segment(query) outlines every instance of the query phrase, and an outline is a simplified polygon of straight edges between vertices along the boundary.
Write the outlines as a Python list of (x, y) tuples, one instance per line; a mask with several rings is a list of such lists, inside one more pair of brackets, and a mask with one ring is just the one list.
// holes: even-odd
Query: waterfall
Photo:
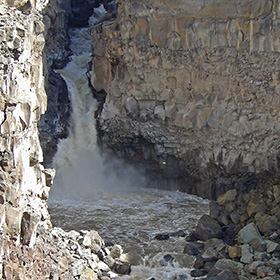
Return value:
[[(53, 160), (53, 166), (56, 170), (57, 174), (50, 195), (50, 201), (65, 199), (75, 199), (76, 203), (79, 199), (84, 200), (94, 196), (96, 192), (105, 191), (117, 191), (130, 189), (134, 186), (144, 185), (144, 178), (132, 168), (123, 164), (120, 160), (109, 158), (105, 155), (100, 155), (97, 144), (96, 120), (95, 122), (94, 114), (97, 108), (97, 102), (94, 98), (91, 90), (88, 85), (87, 71), (87, 67), (92, 55), (92, 48), (91, 39), (86, 28), (78, 28), (69, 30), (71, 41), (70, 48), (73, 53), (71, 60), (63, 70), (56, 70), (63, 78), (66, 82), (72, 106), (70, 132), (68, 138), (60, 141), (57, 152)], [(95, 10), (95, 17), (90, 18), (90, 24), (94, 24), (97, 18), (103, 15), (105, 11), (102, 5), (101, 8)]]
[[(131, 280), (152, 278), (169, 280), (182, 279), (189, 279), (189, 273), (193, 258), (182, 254), (185, 242), (184, 237), (172, 237), (167, 241), (161, 241), (154, 239), (157, 233), (170, 233), (183, 230), (187, 234), (193, 229), (200, 216), (208, 211), (208, 202), (200, 198), (184, 193), (144, 188), (146, 182), (139, 172), (121, 161), (100, 153), (97, 146), (96, 125), (94, 115), (97, 104), (88, 85), (88, 81), (86, 76), (87, 66), (91, 56), (91, 41), (86, 29), (72, 29), (71, 34), (71, 49), (73, 53), (71, 60), (63, 70), (57, 70), (66, 81), (72, 105), (71, 126), (69, 137), (60, 142), (53, 163), (57, 174), (50, 194), (49, 208), (53, 225), (61, 227), (66, 230), (96, 229), (106, 241), (119, 243), (128, 253), (128, 259), (134, 265), (130, 276), (119, 276), (115, 279)], [(171, 263), (167, 263), (165, 258), (172, 254)]]

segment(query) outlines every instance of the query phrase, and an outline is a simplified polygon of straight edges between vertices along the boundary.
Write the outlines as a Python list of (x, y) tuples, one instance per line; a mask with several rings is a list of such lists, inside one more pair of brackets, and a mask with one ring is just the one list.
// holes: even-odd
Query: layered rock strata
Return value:
[(90, 30), (95, 46), (93, 65), (94, 71), (91, 81), (97, 92), (104, 90), (107, 95), (100, 119), (100, 133), (103, 143), (120, 154), (146, 166), (154, 179), (160, 177), (165, 179), (167, 185), (197, 194), (204, 197), (214, 197), (229, 188), (240, 188), (244, 182), (246, 187), (250, 188), (258, 184), (259, 177), (266, 173), (273, 173), (279, 169), (279, 113), (277, 108), (279, 104), (279, 23), (280, 18), (279, 1), (275, 0), (260, 1), (256, 0), (245, 1), (186, 1), (178, 0), (169, 2), (164, 0), (148, 1), (125, 0), (117, 2), (119, 7), (117, 18), (101, 22)]

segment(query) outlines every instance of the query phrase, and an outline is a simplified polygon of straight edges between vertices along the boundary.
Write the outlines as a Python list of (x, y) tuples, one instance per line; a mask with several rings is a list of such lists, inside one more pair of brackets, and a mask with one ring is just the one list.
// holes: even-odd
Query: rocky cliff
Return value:
[(97, 92), (105, 91), (107, 95), (102, 112), (99, 117), (100, 129), (100, 136), (104, 144), (124, 156), (144, 165), (154, 180), (161, 178), (160, 186), (164, 186), (164, 181), (169, 188), (177, 188), (197, 194), (204, 197), (213, 197), (229, 188), (250, 188), (256, 185), (264, 174), (276, 172), (279, 168), (279, 104), (280, 100), (279, 71), (279, 63), (280, 5), (278, 0), (251, 0), (247, 1), (207, 0), (183, 0), (167, 1), (163, 0), (147, 1), (126, 0), (118, 2), (118, 14), (116, 19), (107, 19), (90, 30), (95, 46), (93, 62), (94, 73), (90, 79)]
[[(107, 247), (96, 231), (85, 231), (81, 233), (73, 231), (66, 233), (62, 229), (52, 228), (47, 207), (47, 201), (55, 170), (45, 168), (42, 164), (43, 160), (43, 155), (39, 140), (37, 123), (47, 108), (55, 107), (49, 114), (45, 115), (41, 124), (42, 139), (48, 144), (48, 138), (55, 143), (61, 129), (61, 117), (68, 112), (63, 106), (68, 102), (66, 89), (58, 90), (56, 85), (63, 85), (62, 79), (53, 72), (52, 67), (63, 64), (68, 55), (67, 48), (67, 12), (61, 8), (63, 3), (59, 4), (55, 1), (0, 1), (0, 135), (1, 139), (0, 146), (0, 279), (34, 279), (38, 280), (55, 279), (67, 280), (76, 279), (111, 279), (112, 270), (118, 273), (130, 273), (130, 264), (122, 260), (122, 248), (117, 245)], [(46, 88), (50, 102), (47, 107)]]
[[(1, 260), (9, 257), (12, 244), (34, 245), (36, 237), (36, 231), (38, 227), (46, 228), (50, 226), (46, 203), (53, 172), (44, 168), (41, 164), (43, 158), (38, 136), (37, 123), (42, 113), (46, 110), (47, 102), (44, 86), (42, 52), (45, 42), (43, 33), (44, 29), (42, 22), (42, 11), (45, 7), (43, 1), (32, 2), (26, 1), (10, 1), (6, 3), (0, 2), (1, 25), (0, 32), (1, 36), (0, 55), (1, 78), (0, 76), (1, 89), (0, 102), (1, 106), (0, 117), (0, 131), (1, 135), (0, 156), (0, 172), (1, 180), (0, 185), (1, 217), (0, 221), (1, 229), (0, 234), (1, 241), (0, 252)], [(4, 279), (8, 272), (2, 274), (2, 267), (0, 273)]]

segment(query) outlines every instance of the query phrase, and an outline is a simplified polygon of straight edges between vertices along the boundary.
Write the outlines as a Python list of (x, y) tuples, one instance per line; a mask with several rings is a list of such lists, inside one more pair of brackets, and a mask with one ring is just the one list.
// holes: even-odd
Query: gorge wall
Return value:
[(225, 0), (205, 1), (180, 0), (170, 1), (161, 0), (147, 1), (126, 0), (118, 2), (117, 18), (111, 17), (97, 25), (90, 30), (95, 46), (91, 81), (97, 92), (107, 92), (103, 110), (99, 112), (99, 126), (100, 136), (104, 145), (111, 148), (117, 153), (145, 166), (153, 180), (162, 179), (159, 184), (197, 194), (204, 197), (213, 197), (229, 188), (250, 188), (257, 185), (263, 175), (277, 172), (279, 168), (279, 139), (280, 69), (279, 65), (280, 7), (278, 0), (269, 0), (229, 1)]
[(0, 147), (0, 230), (0, 274), (3, 279), (12, 275), (7, 272), (12, 270), (8, 263), (2, 260), (11, 258), (11, 247), (18, 243), (32, 247), (35, 243), (37, 228), (50, 228), (50, 223), (46, 203), (54, 171), (44, 168), (41, 164), (43, 158), (38, 136), (37, 123), (42, 113), (46, 110), (47, 100), (44, 88), (43, 67), (43, 58), (42, 53), (45, 43), (44, 34), (44, 26), (42, 22), (42, 12), (46, 7), (42, 1), (0, 1), (0, 23), (0, 68), (1, 73), (0, 82), (1, 86), (0, 103), (0, 134), (1, 138)]
[[(66, 63), (69, 53), (67, 46), (69, 42), (67, 33), (69, 0), (59, 4), (56, 0), (45, 1), (37, 0), (10, 1), (0, 0), (0, 155), (0, 278), (17, 280), (34, 279), (38, 280), (55, 279), (68, 280), (81, 279), (85, 280), (94, 279), (111, 279), (111, 272), (124, 273), (130, 273), (130, 265), (127, 261), (123, 261), (122, 249), (118, 244), (106, 248), (104, 242), (96, 231), (70, 232), (65, 232), (61, 229), (52, 227), (47, 206), (47, 200), (55, 171), (51, 169), (46, 169), (43, 164), (43, 154), (40, 144), (38, 126), (40, 130), (40, 136), (48, 164), (55, 152), (58, 139), (67, 135), (67, 119), (70, 109), (66, 86), (61, 77), (54, 72), (54, 68), (61, 67)], [(40, 123), (37, 127), (40, 118)]]

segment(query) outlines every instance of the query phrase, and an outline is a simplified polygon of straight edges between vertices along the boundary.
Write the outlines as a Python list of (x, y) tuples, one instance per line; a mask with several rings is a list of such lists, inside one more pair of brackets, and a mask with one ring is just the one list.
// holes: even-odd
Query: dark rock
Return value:
[(263, 242), (262, 238), (258, 237), (256, 237), (251, 240), (249, 244), (251, 245), (254, 251), (259, 252), (266, 252), (267, 244)]
[(186, 254), (195, 256), (201, 254), (201, 253), (204, 248), (204, 244), (200, 242), (187, 242), (184, 248), (184, 251), (182, 251)]
[(123, 274), (130, 274), (131, 270), (131, 264), (129, 263), (130, 262), (124, 261), (118, 259), (116, 260), (115, 261), (115, 265), (114, 263), (113, 269), (116, 273)]
[(155, 237), (156, 240), (167, 240), (171, 237), (167, 234), (157, 234)]
[(202, 270), (196, 269), (191, 271), (191, 276), (194, 277), (199, 277), (203, 276), (207, 274), (208, 273)]
[(174, 257), (169, 254), (167, 254), (167, 256), (166, 254), (160, 262), (161, 267), (162, 266), (166, 266), (171, 265), (169, 266), (174, 266), (173, 261), (174, 263)]
[(195, 233), (194, 233), (196, 237), (200, 240), (204, 240), (205, 241), (211, 238), (218, 238), (221, 236), (222, 230), (221, 226), (220, 226), (216, 220), (208, 215), (203, 215), (201, 219), (199, 220)]
[(203, 260), (206, 262), (212, 262), (217, 260), (218, 259), (217, 257), (217, 253), (215, 249), (213, 248), (208, 248), (205, 250), (204, 251), (202, 255)]
[(218, 218), (219, 217), (221, 212), (221, 208), (216, 201), (212, 200), (211, 200), (209, 204), (210, 212), (210, 216), (214, 218)]
[(83, 27), (88, 25), (88, 22), (89, 18), (93, 13), (93, 7), (88, 0), (71, 0), (71, 12), (69, 18), (69, 25), (75, 27)]
[(196, 269), (202, 269), (204, 267), (205, 263), (205, 262), (202, 256), (200, 255), (199, 254), (196, 258), (195, 263), (194, 261), (193, 267)]
[(239, 220), (239, 213), (238, 215), (237, 211), (233, 211), (230, 215), (230, 217), (231, 221), (235, 224), (238, 224)]
[[(66, 138), (68, 136), (68, 132), (70, 113), (70, 101), (68, 97), (68, 90), (65, 82), (60, 75), (56, 73), (51, 69), (50, 70), (48, 78), (46, 85), (46, 92), (48, 97), (48, 101), (47, 110), (38, 123), (40, 141), (42, 148), (44, 156), (44, 166), (51, 166), (52, 159), (57, 150), (57, 145), (60, 139)], [(59, 120), (59, 123), (55, 121), (55, 120)]]
[(32, 237), (35, 238), (34, 233), (35, 235), (35, 230), (39, 221), (39, 218), (30, 214), (31, 213), (24, 212), (22, 217), (21, 226), (21, 231), (20, 236), (22, 244), (26, 245), (30, 245), (31, 240), (32, 242)]
[(239, 278), (237, 274), (229, 270), (224, 270), (220, 272), (215, 276), (211, 277), (207, 277), (208, 280), (239, 280)]
[(210, 262), (206, 262), (203, 269), (205, 271), (208, 273), (209, 273), (209, 272), (214, 266), (216, 262), (214, 261), (208, 261)]
[(198, 241), (198, 238), (196, 237), (194, 232), (191, 232), (186, 238), (186, 240), (187, 242)]

